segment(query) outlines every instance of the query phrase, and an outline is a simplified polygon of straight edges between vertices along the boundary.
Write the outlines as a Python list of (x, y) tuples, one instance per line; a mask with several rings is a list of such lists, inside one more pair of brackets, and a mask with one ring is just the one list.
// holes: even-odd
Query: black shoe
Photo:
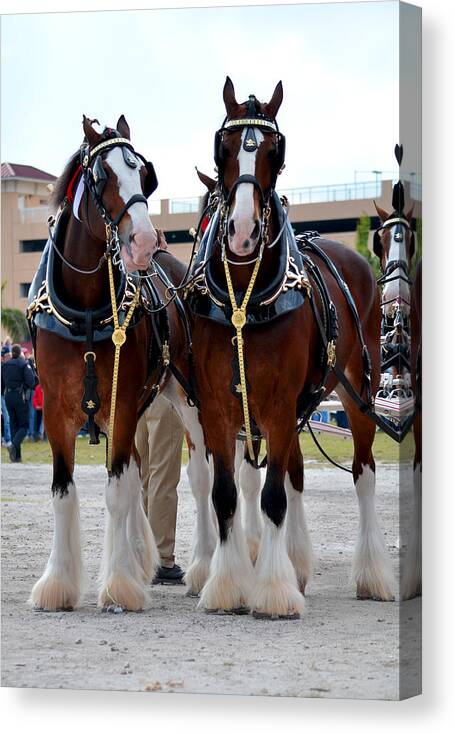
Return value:
[(152, 582), (153, 585), (161, 584), (166, 585), (179, 585), (184, 583), (184, 571), (176, 564), (171, 568), (162, 566), (158, 567), (156, 574)]
[(17, 453), (16, 448), (14, 444), (10, 444), (7, 448), (8, 448), (8, 452), (9, 454), (10, 460), (13, 464), (17, 462)]

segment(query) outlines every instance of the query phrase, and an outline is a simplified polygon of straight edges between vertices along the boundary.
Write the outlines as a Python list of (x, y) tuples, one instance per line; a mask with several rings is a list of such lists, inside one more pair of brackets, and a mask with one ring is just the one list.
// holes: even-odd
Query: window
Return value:
[(22, 253), (30, 253), (41, 252), (44, 250), (47, 240), (43, 239), (36, 239), (34, 240), (21, 240), (19, 250)]
[(20, 297), (23, 298), (27, 298), (28, 294), (31, 284), (30, 282), (26, 283), (20, 283), (19, 287)]

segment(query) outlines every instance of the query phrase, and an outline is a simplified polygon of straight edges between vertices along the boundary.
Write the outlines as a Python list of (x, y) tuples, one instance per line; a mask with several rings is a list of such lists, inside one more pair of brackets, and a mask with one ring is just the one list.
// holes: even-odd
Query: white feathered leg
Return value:
[(81, 603), (83, 573), (79, 517), (79, 503), (75, 485), (71, 482), (65, 491), (55, 493), (52, 500), (54, 515), (54, 531), (52, 549), (44, 574), (35, 585), (31, 593), (30, 602), (35, 608), (50, 611), (55, 611), (59, 609), (69, 609), (77, 607)]
[(249, 595), (253, 581), (253, 568), (250, 558), (248, 548), (242, 526), (239, 508), (237, 503), (237, 508), (232, 519), (232, 526), (228, 533), (227, 539), (222, 542), (218, 541), (212, 558), (209, 577), (202, 590), (199, 606), (209, 611), (219, 610), (234, 611), (247, 608)]
[(169, 381), (164, 392), (164, 396), (171, 401), (177, 411), (185, 427), (189, 453), (187, 472), (196, 505), (196, 525), (194, 530), (191, 562), (185, 573), (185, 582), (188, 589), (188, 594), (196, 596), (200, 593), (209, 575), (211, 561), (216, 544), (216, 534), (211, 496), (211, 487), (209, 467), (202, 427), (199, 420), (199, 414), (197, 409), (188, 405), (186, 398), (178, 388), (174, 378)]
[(278, 527), (264, 513), (264, 526), (258, 556), (255, 567), (255, 582), (250, 598), (250, 604), (254, 614), (258, 616), (297, 616), (303, 611), (305, 602), (303, 596), (299, 590), (295, 569), (287, 553), (284, 522)]
[(305, 594), (305, 589), (312, 576), (313, 560), (313, 554), (311, 541), (305, 517), (303, 498), (303, 489), (299, 491), (293, 488), (288, 472), (286, 473), (285, 484), (287, 499), (286, 528), (286, 541), (288, 554), (296, 572), (298, 584), (301, 591)]
[(128, 536), (128, 515), (137, 510), (137, 490), (132, 491), (130, 476), (132, 470), (134, 485), (138, 467), (131, 469), (125, 466), (119, 477), (111, 476), (106, 487), (106, 503), (108, 512), (103, 563), (101, 571), (101, 588), (99, 596), (99, 605), (105, 608), (113, 605), (137, 612), (150, 606), (150, 592), (144, 582), (144, 569), (140, 564)]
[(394, 580), (393, 570), (391, 560), (385, 546), (384, 538), (378, 523), (375, 505), (375, 474), (369, 465), (362, 465), (362, 470), (355, 484), (359, 505), (359, 533), (354, 555), (353, 570), (353, 576), (357, 586), (357, 598), (371, 598), (384, 601), (392, 601), (394, 597), (392, 591)]
[(152, 579), (159, 564), (160, 558), (151, 527), (145, 512), (142, 495), (142, 485), (140, 479), (139, 470), (135, 460), (131, 458), (129, 467), (128, 476), (130, 484), (131, 500), (131, 504), (127, 520), (127, 533), (129, 541), (143, 572), (143, 577), (144, 583), (148, 584)]
[(262, 519), (260, 509), (261, 471), (253, 467), (247, 460), (243, 460), (239, 472), (239, 482), (244, 500), (244, 515), (243, 520), (245, 533), (251, 559), (254, 564), (257, 558), (262, 532)]

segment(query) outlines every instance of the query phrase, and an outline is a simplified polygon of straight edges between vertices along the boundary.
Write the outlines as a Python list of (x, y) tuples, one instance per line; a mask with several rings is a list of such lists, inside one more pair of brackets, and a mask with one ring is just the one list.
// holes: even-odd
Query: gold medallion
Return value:
[(112, 335), (112, 340), (115, 346), (121, 346), (125, 343), (126, 339), (126, 335), (124, 331), (120, 328), (116, 328), (118, 329), (115, 329)]
[(233, 312), (231, 319), (232, 323), (235, 327), (240, 329), (244, 326), (246, 322), (246, 318), (245, 314), (242, 310), (238, 309), (234, 311)]

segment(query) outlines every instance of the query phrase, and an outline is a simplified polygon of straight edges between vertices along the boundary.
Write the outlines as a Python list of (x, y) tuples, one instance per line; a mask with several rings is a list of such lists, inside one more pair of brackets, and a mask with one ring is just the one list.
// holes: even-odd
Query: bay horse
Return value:
[[(354, 575), (359, 599), (392, 600), (393, 572), (375, 510), (375, 466), (372, 450), (376, 425), (361, 411), (328, 365), (334, 365), (334, 342), (324, 343), (321, 320), (334, 317), (335, 305), (339, 336), (335, 362), (360, 394), (365, 386), (365, 350), (371, 355), (371, 392), (375, 395), (380, 375), (380, 312), (378, 288), (369, 265), (361, 256), (336, 242), (316, 237), (318, 253), (312, 251), (307, 273), (297, 266), (298, 252), (279, 199), (274, 192), (277, 177), (284, 162), (284, 139), (275, 119), (283, 99), (282, 83), (277, 85), (269, 103), (260, 103), (252, 94), (245, 103), (237, 103), (233, 83), (228, 77), (222, 90), (227, 117), (215, 137), (215, 158), (218, 168), (219, 201), (196, 261), (205, 271), (188, 296), (194, 315), (193, 342), (196, 378), (201, 404), (201, 417), (206, 443), (213, 458), (214, 475), (212, 497), (218, 524), (218, 539), (208, 578), (201, 592), (200, 606), (208, 611), (251, 612), (258, 617), (297, 617), (304, 608), (304, 592), (312, 573), (312, 553), (303, 504), (303, 462), (296, 430), (297, 419), (314, 402), (315, 386), (320, 386), (319, 399), (336, 387), (348, 416), (354, 443), (353, 476), (359, 502), (360, 526), (354, 557)], [(261, 495), (263, 528), (256, 562), (253, 566), (240, 522), (235, 436), (246, 422), (245, 395), (248, 410), (267, 442), (267, 472)], [(347, 285), (361, 321), (356, 325), (352, 307), (326, 259), (327, 255)], [(328, 293), (327, 310), (323, 311), (323, 294)], [(239, 344), (243, 349), (243, 380)], [(276, 288), (275, 299), (270, 294), (271, 287)], [(358, 339), (363, 332), (364, 348)]]
[[(399, 309), (411, 341), (408, 368), (410, 372), (415, 404), (413, 430), (415, 449), (413, 465), (413, 498), (412, 513), (408, 523), (408, 540), (400, 582), (400, 597), (405, 600), (421, 594), (422, 581), (422, 424), (421, 403), (422, 399), (421, 384), (422, 278), (421, 259), (414, 266), (415, 247), (415, 234), (411, 226), (414, 204), (404, 211), (404, 202), (405, 194), (402, 182), (398, 181), (393, 190), (392, 204), (393, 210), (389, 213), (374, 203), (380, 220), (380, 226), (374, 235), (374, 251), (379, 259), (383, 275), (379, 282), (384, 282), (381, 302), (385, 318), (393, 320)], [(397, 161), (401, 165), (402, 147), (396, 146)]]
[[(190, 467), (200, 518), (209, 515), (209, 485), (206, 453), (196, 408), (188, 405), (182, 386), (189, 384), (188, 339), (177, 299), (168, 299), (170, 281), (180, 282), (186, 270), (170, 254), (157, 250), (157, 234), (148, 215), (147, 198), (158, 185), (153, 165), (136, 152), (131, 143), (129, 126), (122, 114), (115, 129), (96, 130), (95, 122), (83, 117), (84, 140), (80, 149), (71, 157), (55, 186), (51, 202), (57, 211), (43, 259), (32, 287), (28, 316), (34, 341), (37, 365), (44, 396), (44, 422), (53, 457), (52, 501), (54, 513), (53, 546), (45, 571), (32, 590), (30, 601), (35, 608), (49, 611), (73, 609), (82, 602), (83, 578), (78, 499), (73, 477), (76, 436), (89, 417), (91, 440), (96, 444), (99, 432), (113, 431), (107, 442), (108, 480), (106, 490), (107, 521), (98, 602), (103, 609), (140, 610), (150, 606), (149, 584), (158, 561), (156, 546), (143, 507), (138, 456), (133, 445), (137, 420), (158, 389), (165, 390), (168, 398), (173, 400), (186, 426), (190, 452)], [(194, 550), (193, 574), (208, 562), (215, 542), (208, 528)], [(123, 343), (118, 366), (118, 387), (114, 409), (115, 422), (110, 420), (117, 338)], [(138, 290), (149, 269), (155, 276), (153, 288)], [(112, 260), (112, 283), (105, 261)]]

